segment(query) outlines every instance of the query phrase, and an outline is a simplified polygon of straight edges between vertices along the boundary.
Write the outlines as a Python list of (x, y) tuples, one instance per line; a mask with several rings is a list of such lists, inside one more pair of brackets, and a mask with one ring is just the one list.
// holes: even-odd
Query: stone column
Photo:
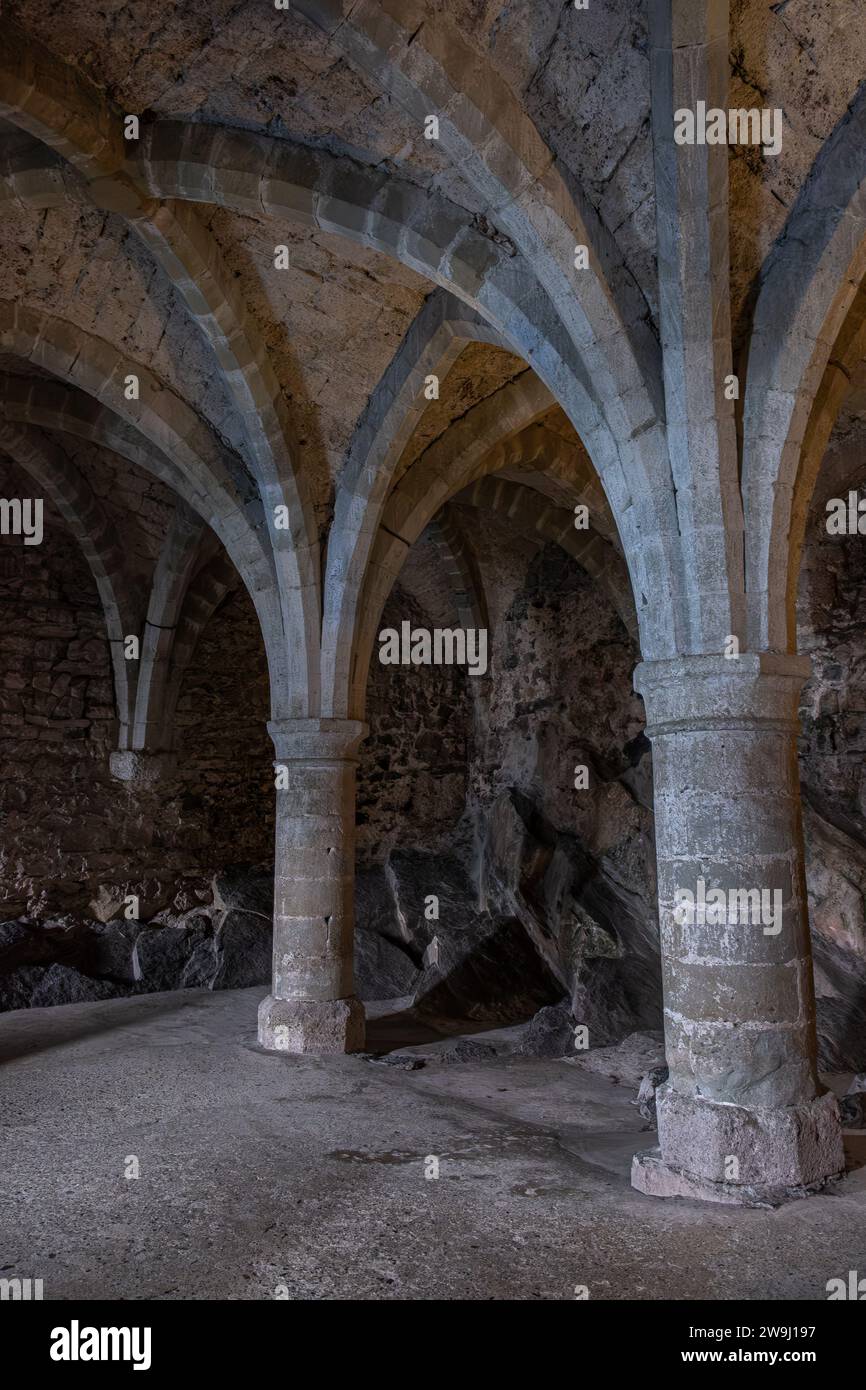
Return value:
[(261, 1046), (275, 1051), (322, 1054), (351, 1052), (364, 1047), (364, 1010), (353, 994), (353, 892), (357, 747), (368, 730), (360, 721), (330, 719), (272, 721), (268, 726), (275, 748), (275, 769), (286, 768), (287, 787), (276, 791), (276, 830), (272, 992), (259, 1007), (258, 1035)]
[[(732, 660), (713, 655), (676, 658), (638, 666), (634, 686), (644, 699), (653, 754), (656, 840), (668, 1082), (657, 1091), (660, 1148), (634, 1157), (632, 1185), (653, 1196), (686, 1195), (726, 1202), (776, 1201), (816, 1188), (844, 1166), (838, 1107), (817, 1082), (814, 993), (806, 900), (796, 741), (799, 693), (810, 669), (808, 658), (771, 654), (743, 654)], [(709, 904), (701, 908), (701, 883)], [(760, 908), (754, 890), (764, 892)]]

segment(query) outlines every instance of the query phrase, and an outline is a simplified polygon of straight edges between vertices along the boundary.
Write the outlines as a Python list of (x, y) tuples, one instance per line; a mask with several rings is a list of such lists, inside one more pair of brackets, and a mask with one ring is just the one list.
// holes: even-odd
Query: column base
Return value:
[(781, 1187), (756, 1184), (744, 1185), (726, 1181), (715, 1182), (674, 1167), (666, 1163), (659, 1147), (635, 1154), (632, 1162), (631, 1185), (645, 1195), (660, 1198), (680, 1197), (693, 1200), (748, 1207), (775, 1208), (789, 1201), (801, 1199), (818, 1193), (842, 1173), (833, 1174), (822, 1180), (806, 1185)]
[(681, 1094), (669, 1084), (658, 1089), (657, 1102), (660, 1149), (635, 1156), (631, 1184), (649, 1195), (694, 1197), (699, 1199), (753, 1205), (772, 1205), (817, 1191), (842, 1174), (845, 1166), (840, 1115), (835, 1097), (829, 1093), (795, 1106), (756, 1109)]
[(344, 1054), (363, 1050), (365, 1041), (365, 1015), (362, 1003), (353, 996), (339, 1000), (317, 1001), (279, 999), (269, 995), (260, 1004), (258, 1014), (258, 1040), (260, 1045), (270, 1051), (295, 1054), (320, 1055)]

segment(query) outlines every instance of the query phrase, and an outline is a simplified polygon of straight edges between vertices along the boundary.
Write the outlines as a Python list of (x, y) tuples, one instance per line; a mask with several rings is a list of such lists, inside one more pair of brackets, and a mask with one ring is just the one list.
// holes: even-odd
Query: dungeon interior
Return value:
[(50, 1299), (816, 1299), (866, 1263), (866, 441), (866, 25), (858, 0), (208, 0), (4, 0), (0, 20), (0, 1250), (3, 1280), (41, 1279)]

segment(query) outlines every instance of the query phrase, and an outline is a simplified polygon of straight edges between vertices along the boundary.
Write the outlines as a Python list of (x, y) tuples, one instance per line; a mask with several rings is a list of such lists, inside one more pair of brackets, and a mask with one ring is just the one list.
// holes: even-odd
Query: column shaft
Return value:
[[(359, 721), (321, 720), (279, 721), (268, 726), (275, 746), (277, 777), (273, 977), (272, 993), (259, 1010), (259, 1040), (263, 1046), (280, 1051), (325, 1053), (351, 1051), (363, 1046), (363, 1008), (353, 995), (353, 906), (356, 751), (366, 730)], [(287, 786), (278, 785), (284, 775)]]
[(636, 1186), (661, 1196), (683, 1193), (733, 1201), (817, 1185), (843, 1168), (840, 1127), (835, 1099), (821, 1094), (816, 1075), (815, 1010), (806, 900), (796, 743), (798, 695), (810, 668), (806, 658), (745, 654), (733, 659), (700, 655), (639, 666), (634, 684), (645, 699), (653, 756), (659, 910), (669, 1080), (657, 1096), (661, 1158), (638, 1155), (632, 1175)]

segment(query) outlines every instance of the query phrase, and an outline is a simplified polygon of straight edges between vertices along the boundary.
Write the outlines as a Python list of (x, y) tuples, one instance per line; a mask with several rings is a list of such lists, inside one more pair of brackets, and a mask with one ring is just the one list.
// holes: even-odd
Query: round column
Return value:
[(276, 786), (275, 884), (272, 993), (260, 1005), (258, 1034), (260, 1045), (275, 1051), (323, 1054), (349, 1052), (364, 1047), (364, 1011), (353, 992), (353, 917), (356, 755), (367, 726), (354, 720), (311, 719), (273, 722), (267, 725), (275, 747), (275, 771), (285, 770), (286, 787)]
[(657, 1093), (660, 1149), (634, 1158), (633, 1185), (653, 1195), (691, 1195), (723, 1201), (776, 1200), (820, 1185), (844, 1167), (838, 1106), (831, 1094), (821, 1094), (816, 1071), (815, 1007), (807, 912), (796, 742), (799, 694), (810, 669), (808, 658), (770, 654), (744, 654), (729, 660), (715, 655), (677, 658), (638, 666), (634, 686), (644, 699), (653, 754), (655, 820), (668, 1082)]

